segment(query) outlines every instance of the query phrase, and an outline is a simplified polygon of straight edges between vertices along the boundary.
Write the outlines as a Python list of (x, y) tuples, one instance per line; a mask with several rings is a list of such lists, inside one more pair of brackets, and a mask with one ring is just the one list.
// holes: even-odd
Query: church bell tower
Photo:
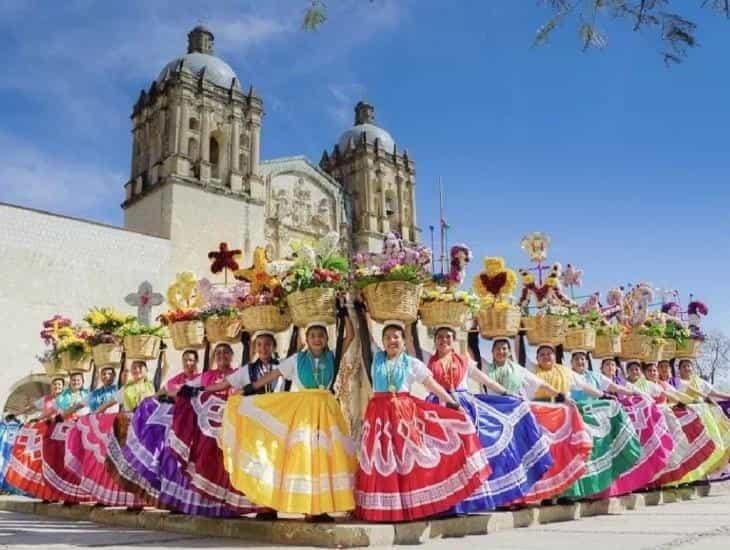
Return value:
[(415, 166), (405, 150), (399, 152), (394, 140), (388, 132), (375, 124), (375, 108), (362, 100), (356, 105), (354, 126), (343, 133), (331, 153), (324, 151), (319, 166), (341, 183), (352, 198), (353, 213), (352, 242), (355, 251), (381, 251), (384, 234), (392, 231), (398, 232), (407, 242), (417, 242), (421, 233), (416, 221), (415, 186)]

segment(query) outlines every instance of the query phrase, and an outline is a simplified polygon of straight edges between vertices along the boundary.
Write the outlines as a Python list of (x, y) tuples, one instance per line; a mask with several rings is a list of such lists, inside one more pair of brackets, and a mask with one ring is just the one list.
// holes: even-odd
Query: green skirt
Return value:
[(617, 401), (597, 399), (576, 402), (587, 429), (592, 438), (593, 446), (592, 452), (586, 464), (586, 473), (561, 496), (563, 497), (578, 500), (591, 497), (608, 489), (614, 480), (627, 471), (639, 460), (642, 452), (639, 438), (628, 415)]

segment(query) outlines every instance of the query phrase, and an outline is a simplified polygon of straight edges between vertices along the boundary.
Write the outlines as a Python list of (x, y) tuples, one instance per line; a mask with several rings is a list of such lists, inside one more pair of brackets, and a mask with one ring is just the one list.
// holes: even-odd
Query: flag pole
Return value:
[(445, 231), (444, 202), (443, 182), (441, 177), (439, 175), (439, 190), (440, 212), (440, 267), (442, 276), (445, 272), (445, 250), (446, 246), (445, 241)]

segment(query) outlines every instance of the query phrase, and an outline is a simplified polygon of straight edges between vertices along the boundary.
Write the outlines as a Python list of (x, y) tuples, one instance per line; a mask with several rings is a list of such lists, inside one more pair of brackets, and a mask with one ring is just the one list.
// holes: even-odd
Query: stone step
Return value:
[(187, 516), (156, 509), (131, 511), (121, 508), (98, 507), (84, 504), (69, 506), (53, 503), (47, 504), (31, 499), (13, 496), (0, 497), (0, 510), (40, 515), (74, 521), (88, 521), (124, 527), (166, 531), (201, 536), (236, 538), (266, 544), (345, 548), (391, 546), (395, 544), (422, 544), (434, 539), (484, 535), (505, 530), (577, 520), (581, 518), (605, 515), (618, 515), (648, 506), (654, 506), (722, 494), (730, 494), (730, 481), (704, 486), (666, 489), (598, 500), (559, 505), (526, 508), (521, 510), (396, 524), (377, 524), (343, 521), (326, 524), (315, 524), (296, 519), (285, 519), (269, 522), (246, 518), (234, 519), (218, 519)]

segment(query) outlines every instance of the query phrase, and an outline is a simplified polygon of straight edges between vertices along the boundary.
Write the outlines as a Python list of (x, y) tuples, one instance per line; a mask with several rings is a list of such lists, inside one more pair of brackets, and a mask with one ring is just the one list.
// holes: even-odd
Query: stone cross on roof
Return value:
[(157, 306), (162, 304), (164, 300), (163, 295), (154, 291), (150, 282), (144, 281), (139, 286), (137, 292), (128, 294), (125, 298), (125, 302), (130, 305), (137, 307), (137, 318), (140, 324), (145, 325), (150, 325), (150, 314), (153, 306)]

